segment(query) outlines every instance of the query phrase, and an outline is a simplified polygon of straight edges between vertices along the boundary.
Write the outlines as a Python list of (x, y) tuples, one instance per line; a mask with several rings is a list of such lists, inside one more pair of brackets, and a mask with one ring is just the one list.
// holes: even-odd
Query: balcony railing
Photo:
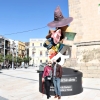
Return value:
[(10, 50), (10, 46), (6, 46), (5, 49)]
[(0, 45), (4, 45), (4, 42), (1, 42)]
[(0, 48), (3, 48), (2, 44), (1, 46), (0, 44)]
[(4, 51), (1, 51), (1, 54), (4, 54)]

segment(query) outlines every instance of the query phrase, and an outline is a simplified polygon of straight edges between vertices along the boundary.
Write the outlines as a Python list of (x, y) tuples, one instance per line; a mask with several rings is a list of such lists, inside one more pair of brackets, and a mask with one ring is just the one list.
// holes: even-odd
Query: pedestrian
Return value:
[(51, 96), (50, 95), (50, 87), (52, 80), (52, 62), (50, 61), (47, 62), (49, 63), (45, 66), (42, 78), (42, 84), (44, 82), (45, 83), (45, 87), (47, 98), (48, 100)]
[(62, 74), (62, 67), (57, 63), (61, 61), (61, 57), (56, 60), (54, 58), (53, 62), (52, 67), (53, 65), (53, 82), (54, 86), (55, 96), (54, 98), (57, 98), (58, 96), (58, 99), (61, 99), (61, 96), (60, 85)]
[(0, 71), (2, 68), (1, 63), (0, 65)]

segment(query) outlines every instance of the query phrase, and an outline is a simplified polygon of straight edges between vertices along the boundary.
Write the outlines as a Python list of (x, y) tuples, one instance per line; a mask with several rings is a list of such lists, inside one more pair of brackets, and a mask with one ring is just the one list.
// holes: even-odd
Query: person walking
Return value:
[(60, 62), (61, 58), (62, 57), (58, 58), (57, 60), (53, 60), (53, 65), (52, 63), (53, 69), (53, 82), (54, 86), (55, 96), (54, 98), (57, 98), (58, 96), (58, 99), (61, 99), (61, 96), (60, 85), (62, 74), (62, 67), (57, 63)]
[(48, 100), (51, 96), (50, 95), (50, 88), (52, 77), (52, 63), (53, 62), (49, 61), (47, 66), (45, 66), (42, 78), (42, 85), (44, 81), (45, 85), (45, 87), (47, 98)]

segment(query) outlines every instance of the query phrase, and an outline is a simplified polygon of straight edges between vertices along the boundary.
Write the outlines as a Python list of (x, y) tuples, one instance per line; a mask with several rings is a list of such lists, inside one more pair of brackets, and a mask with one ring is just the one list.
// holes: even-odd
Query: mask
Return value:
[(51, 64), (47, 64), (50, 66), (51, 66)]

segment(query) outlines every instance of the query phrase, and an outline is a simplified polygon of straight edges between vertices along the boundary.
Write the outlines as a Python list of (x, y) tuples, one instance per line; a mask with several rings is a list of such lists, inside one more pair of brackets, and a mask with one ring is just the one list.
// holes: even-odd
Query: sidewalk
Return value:
[[(11, 70), (13, 69), (7, 70), (1, 70), (2, 73), (0, 73), (0, 100), (47, 100), (45, 95), (42, 96), (41, 92), (40, 94), (39, 91), (39, 79), (38, 75), (39, 76), (36, 70), (37, 70), (36, 66), (35, 68), (33, 67), (31, 67), (27, 69), (22, 68), (22, 69)], [(79, 94), (71, 96), (62, 96), (61, 100), (100, 100), (100, 79), (96, 78), (83, 78), (83, 92)], [(53, 98), (55, 97), (52, 96), (51, 97), (49, 100), (58, 100)]]

